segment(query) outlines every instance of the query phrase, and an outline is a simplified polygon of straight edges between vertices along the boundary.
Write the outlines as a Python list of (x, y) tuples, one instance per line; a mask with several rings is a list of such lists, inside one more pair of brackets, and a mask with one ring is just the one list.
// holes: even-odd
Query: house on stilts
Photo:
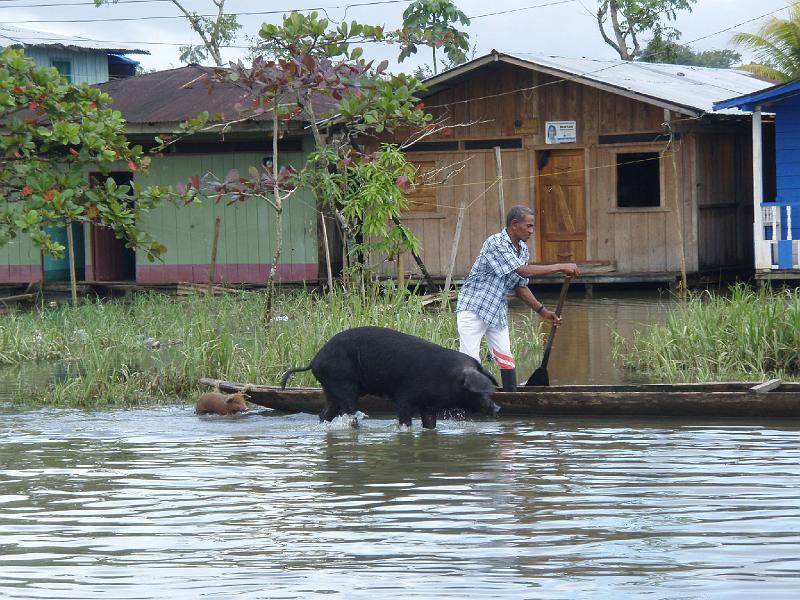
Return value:
[[(430, 274), (443, 280), (452, 266), (454, 280), (465, 277), (485, 238), (502, 227), (502, 213), (515, 203), (532, 207), (536, 215), (536, 232), (530, 243), (533, 262), (576, 262), (583, 265), (581, 280), (584, 284), (649, 282), (674, 286), (684, 271), (690, 279), (753, 267), (751, 112), (735, 106), (714, 108), (714, 103), (736, 94), (753, 94), (771, 85), (745, 72), (687, 66), (493, 52), (428, 79), (423, 104), (436, 118), (437, 130), (420, 139), (396, 134), (393, 141), (407, 144), (406, 154), (418, 167), (418, 182), (403, 220), (422, 241), (422, 256)], [(418, 276), (414, 262), (407, 257), (398, 263), (411, 278)], [(770, 125), (764, 127), (764, 146), (774, 143)], [(461, 230), (456, 253), (452, 252), (457, 228)]]

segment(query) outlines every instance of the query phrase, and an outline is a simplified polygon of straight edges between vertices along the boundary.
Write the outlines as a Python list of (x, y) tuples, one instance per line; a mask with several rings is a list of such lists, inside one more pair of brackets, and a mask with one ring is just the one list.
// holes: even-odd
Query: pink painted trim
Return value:
[(42, 279), (42, 268), (40, 264), (34, 265), (0, 265), (0, 283), (23, 283), (40, 282)]
[[(137, 265), (136, 272), (136, 282), (143, 284), (165, 284), (182, 282), (197, 283), (208, 283), (209, 265), (202, 265)], [(265, 283), (269, 273), (270, 265), (250, 264), (223, 264), (216, 267), (215, 279), (217, 283), (224, 283), (237, 284), (241, 283), (254, 284), (261, 284)], [(278, 265), (277, 281), (287, 283), (291, 282), (318, 281), (319, 267), (316, 263)]]

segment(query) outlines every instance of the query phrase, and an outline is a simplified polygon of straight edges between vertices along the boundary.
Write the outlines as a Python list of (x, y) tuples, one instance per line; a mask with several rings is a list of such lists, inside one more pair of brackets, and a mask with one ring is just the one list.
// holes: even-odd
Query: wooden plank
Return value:
[(749, 389), (752, 391), (761, 394), (773, 391), (782, 385), (782, 379), (772, 379), (762, 383), (754, 386)]

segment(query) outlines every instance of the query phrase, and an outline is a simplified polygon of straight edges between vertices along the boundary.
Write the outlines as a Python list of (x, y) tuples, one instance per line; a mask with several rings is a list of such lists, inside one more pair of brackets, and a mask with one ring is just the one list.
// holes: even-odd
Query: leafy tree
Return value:
[[(275, 276), (281, 253), (283, 203), (295, 184), (286, 173), (279, 172), (278, 142), (290, 119), (300, 116), (310, 122), (317, 149), (297, 180), (315, 191), (320, 206), (326, 206), (336, 214), (348, 238), (354, 239), (359, 231), (381, 238), (395, 239), (387, 224), (387, 219), (396, 217), (392, 200), (367, 191), (377, 186), (370, 186), (348, 205), (354, 207), (358, 199), (372, 206), (344, 211), (335, 203), (343, 194), (329, 196), (318, 193), (331, 182), (325, 179), (341, 166), (340, 159), (352, 162), (363, 160), (363, 165), (347, 167), (342, 177), (355, 169), (362, 182), (381, 182), (379, 186), (385, 192), (385, 181), (397, 171), (396, 153), (391, 158), (351, 156), (357, 137), (380, 132), (406, 122), (422, 124), (429, 118), (415, 106), (417, 98), (412, 95), (420, 86), (415, 79), (402, 76), (385, 76), (386, 61), (377, 66), (362, 59), (362, 48), (352, 45), (354, 41), (383, 39), (383, 28), (345, 22), (331, 30), (328, 20), (319, 18), (316, 12), (305, 15), (295, 12), (285, 16), (282, 25), (265, 24), (261, 27), (259, 50), (263, 55), (255, 57), (250, 67), (238, 62), (229, 70), (217, 70), (217, 78), (233, 80), (249, 93), (244, 114), (253, 116), (270, 112), (272, 117), (273, 157), (272, 173), (253, 172), (246, 180), (230, 173), (223, 181), (208, 181), (207, 188), (218, 198), (234, 193), (234, 199), (243, 200), (255, 196), (268, 200), (276, 213), (276, 247), (269, 276), (265, 320), (270, 321)], [(313, 99), (328, 96), (338, 102), (326, 122), (326, 132), (320, 130)], [(409, 249), (416, 250), (413, 237), (403, 236)], [(381, 178), (374, 173), (384, 168), (390, 174)], [(340, 189), (354, 193), (354, 187), (343, 185)], [(330, 134), (333, 129), (340, 131), (339, 135)]]
[(641, 54), (639, 35), (652, 30), (659, 38), (674, 42), (681, 33), (671, 27), (666, 26), (665, 22), (674, 21), (678, 10), (690, 10), (697, 0), (599, 0), (599, 8), (597, 14), (598, 27), (605, 42), (615, 50), (623, 60), (633, 60)]
[[(171, 0), (174, 5), (184, 14), (192, 30), (199, 35), (203, 43), (202, 45), (189, 45), (179, 47), (181, 61), (187, 63), (199, 63), (204, 61), (210, 56), (218, 67), (224, 63), (221, 54), (221, 48), (235, 41), (237, 30), (241, 28), (235, 15), (223, 13), (226, 0), (211, 0), (217, 9), (217, 14), (214, 18), (188, 11), (180, 0)], [(96, 7), (106, 4), (116, 4), (120, 0), (93, 0)]]
[[(165, 192), (158, 188), (141, 189), (139, 185), (117, 185), (112, 178), (92, 183), (87, 174), (91, 171), (106, 174), (124, 164), (129, 171), (145, 171), (150, 161), (139, 146), (131, 147), (123, 134), (124, 122), (119, 112), (111, 109), (111, 97), (96, 88), (68, 83), (54, 68), (42, 68), (25, 58), (21, 51), (8, 49), (0, 52), (0, 122), (4, 131), (0, 138), (0, 246), (24, 233), (48, 255), (63, 259), (66, 249), (47, 232), (46, 225), (66, 226), (69, 237), (72, 223), (96, 223), (110, 228), (131, 247), (143, 248), (151, 262), (166, 249), (137, 227), (142, 214), (160, 201)], [(71, 261), (74, 300), (74, 265)]]
[(655, 36), (648, 44), (638, 59), (644, 62), (674, 64), (719, 68), (730, 68), (741, 61), (741, 55), (729, 49), (719, 50), (709, 50), (696, 52), (688, 46), (680, 44), (675, 41), (666, 40), (659, 36)]
[(753, 50), (757, 62), (739, 67), (761, 77), (780, 82), (786, 82), (800, 77), (800, 2), (794, 2), (789, 7), (789, 19), (770, 17), (756, 33), (736, 33), (731, 40), (738, 46)]
[(315, 189), (316, 195), (341, 207), (342, 214), (349, 222), (354, 224), (354, 231), (360, 241), (354, 248), (355, 252), (379, 252), (387, 256), (393, 256), (403, 251), (419, 252), (420, 244), (413, 235), (402, 223), (388, 229), (387, 219), (396, 220), (407, 207), (407, 202), (404, 192), (414, 184), (415, 168), (395, 144), (382, 144), (378, 152), (363, 156), (352, 150), (344, 160), (334, 149), (327, 147), (310, 157), (311, 162), (328, 165), (336, 165), (336, 169), (305, 170), (298, 175), (297, 182)]
[(411, 55), (417, 53), (419, 44), (431, 47), (433, 73), (437, 74), (437, 48), (441, 48), (454, 66), (466, 61), (469, 48), (469, 35), (457, 29), (454, 24), (459, 23), (466, 26), (470, 24), (469, 18), (457, 8), (453, 0), (414, 0), (403, 13), (403, 29), (397, 34), (401, 45), (401, 50), (397, 61), (402, 62)]

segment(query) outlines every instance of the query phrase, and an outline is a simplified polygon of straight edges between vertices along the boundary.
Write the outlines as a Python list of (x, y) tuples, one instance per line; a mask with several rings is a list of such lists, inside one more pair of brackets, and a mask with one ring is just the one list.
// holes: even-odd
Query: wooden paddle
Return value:
[[(534, 371), (530, 378), (526, 381), (525, 386), (549, 386), (549, 376), (547, 370), (547, 366), (551, 350), (557, 329), (556, 323), (552, 325), (543, 355), (541, 366)], [(556, 316), (560, 316), (566, 297), (571, 278), (565, 276), (562, 286), (559, 298), (555, 312)]]

